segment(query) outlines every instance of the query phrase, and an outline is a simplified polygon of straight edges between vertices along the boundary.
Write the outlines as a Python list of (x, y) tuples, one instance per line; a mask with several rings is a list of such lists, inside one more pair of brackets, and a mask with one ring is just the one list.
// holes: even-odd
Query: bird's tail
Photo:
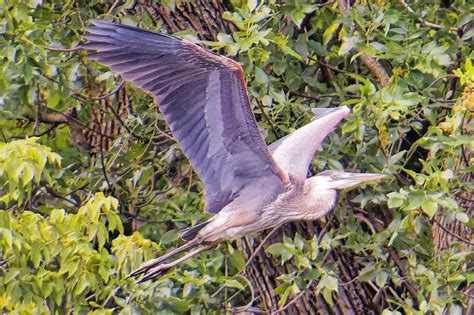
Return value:
[(181, 231), (180, 235), (183, 240), (188, 241), (192, 240), (198, 233), (198, 232), (208, 224), (212, 221), (210, 220), (206, 220), (208, 221), (203, 222), (189, 228), (185, 229)]

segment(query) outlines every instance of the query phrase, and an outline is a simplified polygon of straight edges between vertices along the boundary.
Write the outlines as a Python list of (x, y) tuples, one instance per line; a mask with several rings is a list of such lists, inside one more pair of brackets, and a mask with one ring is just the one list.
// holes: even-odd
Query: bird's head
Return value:
[(305, 203), (307, 210), (303, 212), (303, 219), (313, 220), (325, 215), (335, 207), (336, 203), (338, 190), (340, 190), (354, 187), (366, 182), (382, 179), (386, 175), (369, 173), (353, 173), (330, 170), (324, 171), (306, 180), (304, 187)]
[(355, 173), (345, 172), (333, 170), (328, 170), (317, 174), (317, 175), (310, 178), (311, 182), (311, 186), (312, 190), (324, 191), (325, 190), (340, 190), (355, 187), (369, 181), (379, 180), (386, 177), (386, 176), (382, 174), (366, 173)]

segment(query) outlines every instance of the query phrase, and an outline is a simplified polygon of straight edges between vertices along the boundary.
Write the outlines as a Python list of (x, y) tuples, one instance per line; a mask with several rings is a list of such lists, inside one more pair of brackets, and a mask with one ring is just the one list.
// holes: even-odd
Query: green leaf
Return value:
[(236, 250), (229, 254), (230, 261), (232, 266), (236, 268), (238, 271), (243, 270), (246, 264), (246, 260), (243, 254), (239, 251)]
[(192, 282), (188, 282), (184, 284), (182, 293), (182, 297), (184, 298), (188, 297), (191, 293), (194, 287), (194, 286)]
[(82, 293), (88, 288), (90, 284), (88, 280), (88, 278), (83, 275), (84, 276), (81, 276), (79, 280), (75, 286), (74, 291), (73, 291), (75, 296), (78, 296)]
[(283, 263), (293, 257), (293, 255), (287, 248), (284, 243), (275, 243), (266, 248), (266, 252), (269, 253), (274, 256), (279, 257), (281, 258), (282, 262)]
[(438, 204), (435, 202), (430, 200), (426, 200), (421, 203), (421, 207), (424, 212), (431, 218), (435, 215), (438, 210)]
[(30, 182), (33, 178), (35, 174), (34, 167), (29, 164), (25, 164), (24, 167), (21, 177), (23, 187), (24, 187), (30, 183)]
[(358, 41), (359, 40), (355, 37), (345, 36), (343, 40), (343, 42), (339, 50), (338, 54), (341, 56), (345, 55), (346, 54), (354, 48), (355, 48)]
[(244, 286), (238, 281), (234, 279), (225, 279), (225, 281), (224, 282), (227, 287), (234, 288), (241, 290), (244, 290)]
[(389, 198), (387, 204), (389, 208), (398, 208), (402, 206), (404, 204), (405, 198), (403, 195), (397, 192), (394, 192), (390, 193), (386, 196)]
[(47, 106), (50, 108), (56, 108), (60, 101), (61, 97), (59, 91), (55, 91), (53, 94), (48, 97), (47, 102)]
[(15, 280), (16, 282), (18, 278), (17, 278), (20, 274), (21, 273), (21, 269), (17, 268), (13, 268), (15, 269), (8, 270), (6, 273), (6, 274), (3, 279), (3, 283), (6, 284), (7, 284)]
[(180, 238), (180, 236), (177, 230), (173, 229), (168, 231), (161, 236), (159, 243), (162, 246), (164, 246), (174, 242)]
[(340, 24), (336, 22), (335, 22), (330, 25), (330, 26), (326, 28), (323, 34), (323, 44), (326, 45), (328, 44), (329, 40), (333, 37), (335, 32), (339, 27)]
[(257, 70), (256, 68), (256, 76), (255, 78), (257, 82), (261, 84), (265, 84), (268, 83), (268, 79), (269, 80), (267, 75), (262, 69), (258, 68)]
[(13, 236), (11, 231), (7, 229), (3, 228), (0, 228), (0, 233), (2, 236), (2, 238), (5, 242), (8, 247), (6, 248), (11, 248), (13, 243)]
[(467, 224), (469, 221), (469, 216), (465, 213), (463, 212), (459, 212), (455, 214), (456, 220), (457, 220), (465, 224)]

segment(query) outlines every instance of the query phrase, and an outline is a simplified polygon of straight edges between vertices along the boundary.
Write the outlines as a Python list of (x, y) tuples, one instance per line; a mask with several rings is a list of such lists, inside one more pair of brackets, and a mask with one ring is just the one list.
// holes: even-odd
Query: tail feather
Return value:
[(201, 229), (205, 227), (209, 222), (210, 224), (210, 220), (206, 220), (208, 221), (203, 222), (189, 228), (185, 229), (182, 231), (181, 231), (180, 235), (183, 240), (188, 241), (192, 240), (198, 233)]

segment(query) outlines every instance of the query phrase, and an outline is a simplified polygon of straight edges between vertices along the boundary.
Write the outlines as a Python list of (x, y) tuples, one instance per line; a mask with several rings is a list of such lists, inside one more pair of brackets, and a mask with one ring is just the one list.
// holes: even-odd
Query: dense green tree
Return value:
[[(467, 1), (271, 1), (164, 1), (159, 5), (146, 1), (75, 1), (9, 0), (0, 4), (0, 265), (0, 304), (4, 313), (184, 313), (221, 313), (224, 307), (232, 311), (305, 313), (366, 314), (473, 312), (474, 307), (472, 162), (474, 93), (473, 4)], [(78, 46), (89, 18), (108, 19), (153, 30), (176, 33), (236, 59), (243, 65), (256, 117), (268, 144), (310, 121), (313, 107), (352, 106), (353, 112), (329, 138), (314, 160), (311, 171), (315, 173), (327, 168), (389, 173), (388, 182), (342, 194), (338, 208), (320, 222), (289, 224), (271, 235), (248, 267), (244, 265), (266, 234), (225, 243), (175, 269), (157, 281), (138, 284), (125, 276), (143, 262), (180, 244), (178, 231), (204, 219), (201, 183), (171, 136), (152, 99), (93, 61)]]

